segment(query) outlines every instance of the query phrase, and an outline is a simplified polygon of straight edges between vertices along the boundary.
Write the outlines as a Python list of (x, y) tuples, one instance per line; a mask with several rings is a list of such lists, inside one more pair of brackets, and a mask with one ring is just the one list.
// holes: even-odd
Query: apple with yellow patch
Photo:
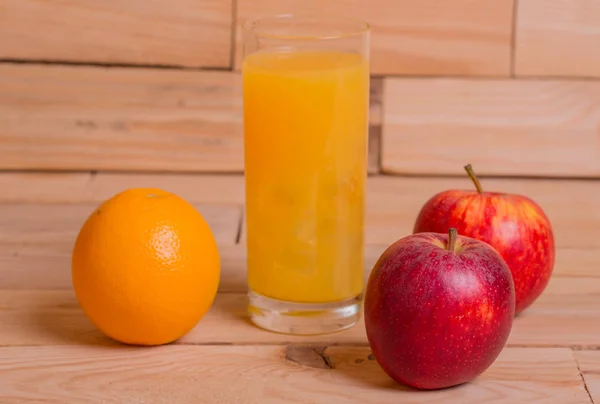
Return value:
[(470, 164), (464, 167), (475, 186), (475, 190), (446, 190), (435, 195), (426, 202), (419, 213), (414, 226), (413, 233), (431, 232), (446, 233), (453, 227), (460, 234), (486, 242), (496, 249), (506, 262), (512, 274), (515, 286), (516, 300), (515, 314), (519, 314), (533, 303), (544, 291), (552, 274), (555, 261), (555, 243), (552, 226), (546, 214), (538, 204), (526, 196), (515, 194), (484, 191)]

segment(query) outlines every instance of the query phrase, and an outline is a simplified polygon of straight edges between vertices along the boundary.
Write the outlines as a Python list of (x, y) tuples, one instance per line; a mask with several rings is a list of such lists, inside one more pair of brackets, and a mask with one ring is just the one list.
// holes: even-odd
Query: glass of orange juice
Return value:
[(247, 255), (249, 294), (249, 315), (254, 324), (267, 330), (293, 334), (323, 334), (349, 328), (359, 320), (364, 284), (363, 238), (367, 165), (369, 88), (369, 24), (340, 18), (288, 15), (279, 15), (248, 21), (243, 25), (243, 50), (242, 72), (243, 82)]

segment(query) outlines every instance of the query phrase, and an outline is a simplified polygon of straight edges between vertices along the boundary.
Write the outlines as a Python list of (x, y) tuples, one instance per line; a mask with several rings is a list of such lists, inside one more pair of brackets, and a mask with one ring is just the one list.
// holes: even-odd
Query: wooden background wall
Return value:
[(472, 163), (479, 174), (514, 176), (599, 177), (600, 171), (600, 0), (177, 0), (169, 1), (141, 0), (3, 0), (0, 4), (0, 170), (144, 171), (161, 172), (241, 172), (243, 168), (239, 63), (240, 55), (239, 24), (247, 18), (275, 13), (300, 11), (304, 8), (334, 12), (366, 19), (372, 24), (372, 60), (371, 173), (394, 174), (463, 175), (463, 164)]

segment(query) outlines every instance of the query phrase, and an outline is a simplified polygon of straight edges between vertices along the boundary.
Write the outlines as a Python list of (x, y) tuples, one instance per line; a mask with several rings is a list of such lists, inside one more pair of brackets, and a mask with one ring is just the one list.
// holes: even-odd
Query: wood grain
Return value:
[(14, 203), (23, 202), (46, 203), (61, 203), (82, 202), (83, 194), (85, 188), (92, 178), (91, 173), (61, 173), (49, 172), (35, 173), (13, 172), (0, 172), (0, 203), (4, 203), (9, 202)]
[(508, 343), (512, 345), (525, 346), (568, 346), (578, 349), (600, 349), (600, 342), (597, 337), (600, 332), (600, 281), (596, 278), (577, 278), (553, 277), (544, 293), (532, 306), (516, 319)]
[(522, 76), (556, 76), (579, 77), (600, 77), (600, 20), (600, 3), (595, 0), (527, 0), (518, 2), (516, 34), (515, 63), (515, 74)]
[(331, 347), (324, 351), (335, 367), (329, 370), (286, 360), (284, 348), (263, 346), (193, 347), (164, 346), (144, 349), (129, 347), (45, 347), (5, 348), (0, 350), (0, 399), (7, 404), (30, 402), (63, 403), (87, 403), (93, 400), (105, 403), (142, 402), (191, 404), (200, 401), (205, 404), (236, 403), (244, 404), (315, 403), (337, 402), (342, 404), (361, 403), (451, 403), (472, 404), (495, 401), (540, 403), (585, 404), (590, 402), (570, 351), (563, 349), (506, 349), (486, 372), (474, 381), (456, 388), (432, 392), (410, 390), (396, 383), (385, 374), (375, 362), (367, 359), (369, 352), (366, 348), (348, 347)]
[[(580, 349), (600, 349), (600, 278), (588, 278), (553, 277), (546, 290), (536, 302), (515, 320), (508, 342), (508, 346), (559, 347), (570, 347)], [(0, 334), (0, 345), (8, 346), (19, 345), (111, 345), (111, 341), (97, 330), (83, 314), (71, 289), (59, 290), (7, 290), (0, 283), (0, 322), (3, 330)], [(176, 344), (284, 344), (291, 343), (367, 345), (363, 320), (349, 330), (332, 334), (310, 337), (285, 335), (264, 331), (252, 325), (247, 318), (247, 298), (245, 293), (221, 293), (217, 296), (211, 309), (192, 331), (179, 340)], [(230, 288), (235, 289), (244, 288), (243, 284), (231, 284)], [(243, 283), (243, 278), (229, 280)]]
[(382, 171), (387, 173), (434, 174), (460, 174), (465, 164), (472, 163), (480, 174), (525, 176), (600, 177), (600, 154), (598, 129), (600, 125), (600, 82), (580, 81), (555, 81), (430, 79), (432, 80), (388, 78), (384, 84), (384, 116), (382, 140)]
[(156, 69), (140, 69), (15, 65), (0, 65), (0, 169), (42, 169), (181, 171), (241, 171), (243, 164), (243, 145), (241, 127), (241, 98), (239, 76), (228, 72), (171, 71)]
[[(243, 169), (243, 127), (241, 81), (238, 72), (182, 71), (147, 69), (14, 65), (0, 65), (0, 169), (23, 170), (96, 170), (104, 171), (241, 173)], [(369, 168), (370, 173), (377, 173), (379, 165), (379, 131), (381, 119), (380, 87), (375, 84), (373, 93), (371, 146)]]
[(0, 58), (26, 60), (40, 60), (127, 64), (172, 65), (192, 67), (229, 67), (231, 48), (232, 1), (227, 0), (204, 0), (200, 1), (180, 0), (170, 4), (158, 1), (135, 0), (124, 3), (117, 0), (108, 0), (103, 2), (66, 0), (61, 2), (38, 0), (4, 0), (0, 14), (0, 37), (4, 38), (0, 47)]
[(574, 353), (575, 357), (591, 398), (592, 402), (596, 403), (600, 402), (600, 352), (596, 351), (579, 351)]
[(344, 0), (333, 2), (313, 0), (295, 0), (283, 2), (276, 0), (237, 0), (237, 28), (236, 67), (239, 68), (242, 55), (241, 24), (248, 19), (258, 18), (268, 15), (310, 12), (324, 15), (331, 14), (344, 17), (358, 18), (368, 21), (372, 27), (371, 53), (372, 59), (372, 73), (380, 75), (408, 74), (415, 75), (433, 75), (508, 76), (510, 72), (510, 49), (513, 0), (488, 0), (476, 2), (465, 0), (442, 1), (438, 0), (411, 1), (407, 0), (376, 0), (369, 2), (358, 0)]
[[(58, 205), (18, 204), (0, 204), (0, 247), (1, 255), (29, 255), (38, 254), (42, 256), (61, 255), (70, 254), (77, 235), (86, 218), (95, 209), (96, 205), (86, 204), (62, 204)], [(233, 205), (229, 206), (213, 205), (198, 205), (197, 208), (207, 221), (216, 239), (219, 244), (235, 244), (241, 218), (241, 207)]]

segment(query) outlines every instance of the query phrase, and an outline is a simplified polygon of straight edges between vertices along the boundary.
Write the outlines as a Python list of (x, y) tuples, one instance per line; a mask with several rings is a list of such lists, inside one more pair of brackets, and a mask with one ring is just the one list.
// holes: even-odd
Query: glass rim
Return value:
[[(297, 14), (290, 13), (286, 14), (280, 14), (268, 15), (256, 18), (248, 19), (242, 24), (242, 29), (247, 32), (250, 32), (260, 37), (274, 39), (312, 40), (340, 39), (350, 37), (362, 35), (370, 31), (371, 25), (366, 21), (359, 19), (341, 17), (328, 15), (318, 16), (311, 14)], [(344, 30), (342, 33), (333, 35), (329, 34), (281, 34), (275, 33), (267, 28), (259, 29), (259, 25), (268, 21), (282, 21), (286, 19), (309, 22), (337, 22), (341, 24), (356, 24), (354, 29)]]

